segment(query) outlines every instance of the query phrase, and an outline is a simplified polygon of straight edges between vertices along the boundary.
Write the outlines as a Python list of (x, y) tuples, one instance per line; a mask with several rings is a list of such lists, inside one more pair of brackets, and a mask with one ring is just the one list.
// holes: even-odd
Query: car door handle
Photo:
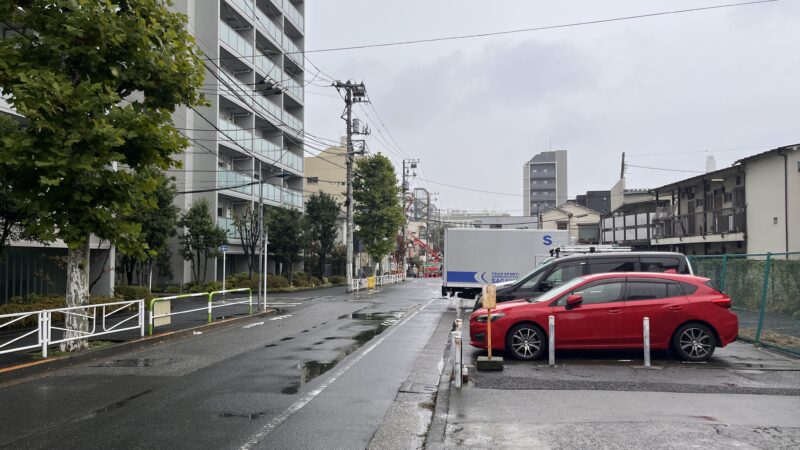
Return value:
[(622, 313), (622, 309), (609, 309), (608, 312), (610, 314), (618, 314)]
[(671, 311), (679, 311), (683, 310), (683, 307), (681, 306), (671, 306), (667, 308), (667, 309)]

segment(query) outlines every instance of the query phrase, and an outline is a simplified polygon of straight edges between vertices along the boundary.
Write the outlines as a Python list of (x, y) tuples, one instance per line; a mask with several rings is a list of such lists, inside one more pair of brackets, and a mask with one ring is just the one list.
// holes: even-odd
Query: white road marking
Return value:
[(287, 314), (289, 315), (285, 315), (279, 316), (269, 319), (271, 321), (280, 320), (285, 319), (291, 317), (291, 314)]
[(296, 302), (293, 302), (289, 303), (270, 303), (266, 304), (266, 307), (288, 307), (300, 305), (301, 303)]
[(263, 322), (259, 322), (243, 326), (242, 328), (244, 329), (248, 329), (253, 327), (262, 325), (266, 322), (261, 321)]
[(241, 446), (239, 450), (248, 450), (254, 447), (261, 440), (295, 413), (305, 406), (363, 358), (381, 344), (403, 325), (410, 320), (418, 313), (428, 307), (435, 300), (430, 300), (423, 306), (404, 318), (401, 322), (390, 328), (388, 332), (371, 345), (367, 347), (364, 351), (356, 356), (337, 371), (327, 380), (316, 389), (310, 392), (293, 404), (278, 416), (273, 419)]

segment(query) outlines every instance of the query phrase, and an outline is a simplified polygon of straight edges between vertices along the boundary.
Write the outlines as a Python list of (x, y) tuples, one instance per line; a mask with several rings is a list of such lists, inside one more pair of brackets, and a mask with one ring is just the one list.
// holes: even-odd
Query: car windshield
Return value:
[(537, 298), (530, 300), (532, 302), (543, 302), (552, 300), (559, 297), (573, 288), (578, 284), (586, 280), (582, 277), (576, 277), (565, 284), (557, 288), (553, 289), (549, 291), (543, 295)]
[(529, 272), (521, 276), (517, 280), (526, 284), (529, 284), (524, 281), (530, 277), (534, 276), (538, 282), (538, 280), (548, 269), (551, 265), (552, 261), (543, 263), (538, 266)]

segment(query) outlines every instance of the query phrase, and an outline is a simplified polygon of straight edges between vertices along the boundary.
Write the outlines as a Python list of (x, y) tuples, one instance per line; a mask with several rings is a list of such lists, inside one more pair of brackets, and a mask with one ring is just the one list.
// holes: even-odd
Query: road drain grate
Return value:
[(219, 415), (219, 417), (228, 418), (243, 418), (253, 420), (259, 419), (265, 416), (265, 412), (249, 413), (234, 413), (226, 412)]

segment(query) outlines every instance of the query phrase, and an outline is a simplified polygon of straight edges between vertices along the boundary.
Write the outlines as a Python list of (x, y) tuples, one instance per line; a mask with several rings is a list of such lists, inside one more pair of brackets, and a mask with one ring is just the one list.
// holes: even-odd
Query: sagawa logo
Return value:
[(550, 246), (553, 244), (551, 235), (544, 235), (543, 238), (543, 244), (546, 246)]

